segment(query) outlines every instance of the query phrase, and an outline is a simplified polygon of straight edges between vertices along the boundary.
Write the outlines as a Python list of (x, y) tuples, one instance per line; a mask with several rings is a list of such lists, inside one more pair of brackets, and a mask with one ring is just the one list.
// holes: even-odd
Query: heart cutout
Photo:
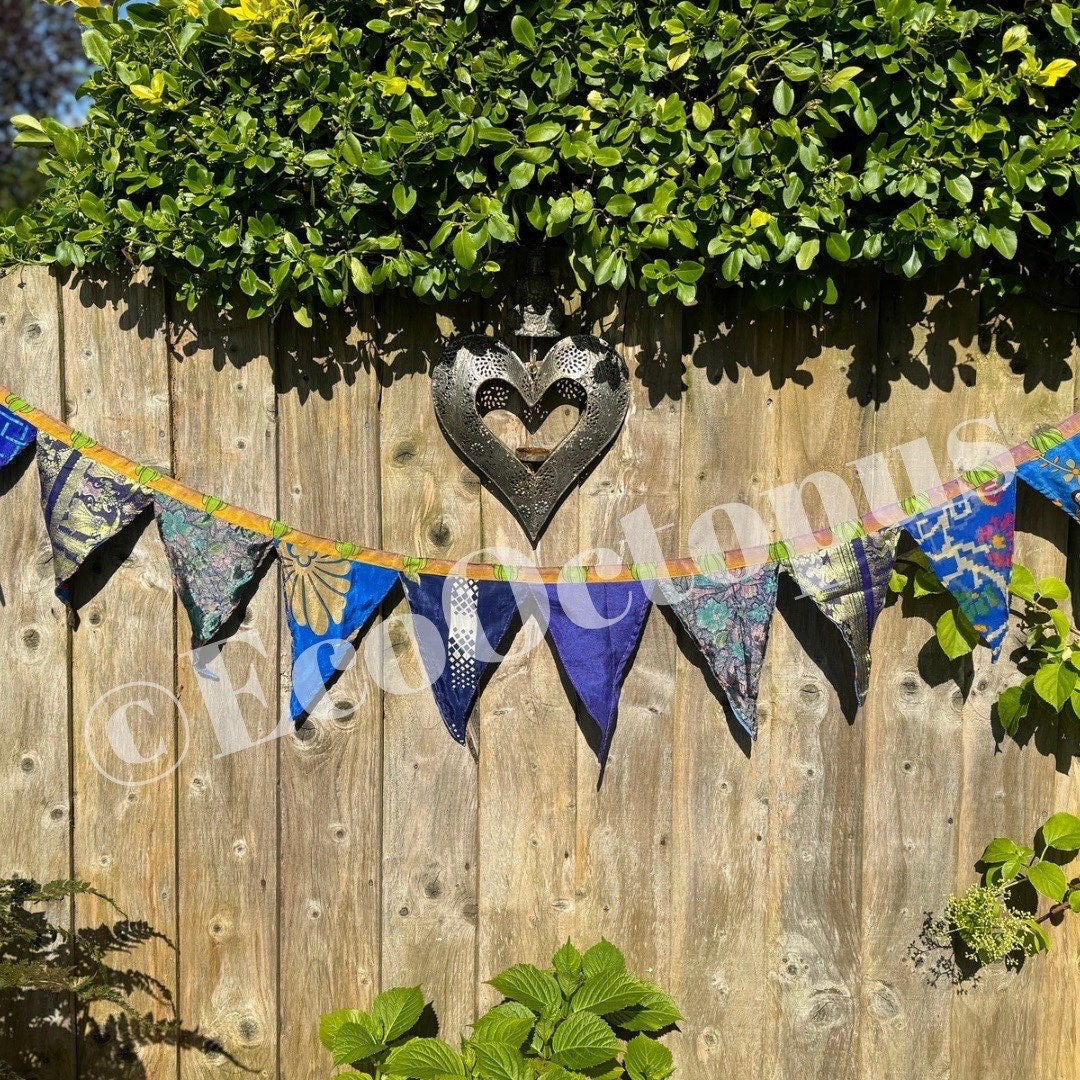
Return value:
[[(452, 343), (436, 365), (432, 375), (435, 412), (448, 439), (458, 453), (498, 495), (516, 517), (534, 546), (556, 508), (573, 485), (587, 476), (620, 430), (629, 405), (629, 376), (619, 354), (597, 337), (579, 335), (558, 340), (536, 366), (526, 366), (513, 350), (492, 338), (480, 335), (461, 338)], [(528, 431), (537, 430), (556, 403), (577, 405), (581, 410), (577, 423), (549, 453), (537, 460), (522, 460), (484, 423), (484, 414), (506, 408), (520, 416)]]

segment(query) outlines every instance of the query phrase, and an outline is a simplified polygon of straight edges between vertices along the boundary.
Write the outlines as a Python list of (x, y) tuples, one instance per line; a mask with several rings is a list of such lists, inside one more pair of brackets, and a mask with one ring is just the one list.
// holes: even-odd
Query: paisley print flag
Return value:
[(496, 651), (502, 645), (518, 607), (518, 600), (512, 585), (502, 581), (473, 580), (458, 576), (443, 577), (423, 574), (412, 577), (402, 574), (402, 581), (412, 613), (429, 621), (437, 633), (437, 640), (417, 632), (421, 660), (432, 683), (432, 691), (446, 727), (455, 740), (464, 743), (467, 721), (486, 673), (504, 658)]
[(9, 463), (34, 441), (37, 429), (6, 408), (0, 405), (0, 468)]
[(543, 593), (536, 602), (539, 609), (548, 611), (548, 633), (554, 650), (565, 673), (600, 732), (599, 761), (605, 762), (615, 726), (622, 686), (633, 654), (639, 644), (652, 601), (638, 581), (625, 582), (575, 583), (563, 582), (531, 587)]
[(1012, 569), (1016, 496), (1015, 471), (1002, 478), (966, 492), (942, 506), (923, 512), (903, 525), (926, 555), (940, 582), (954, 595), (960, 608), (997, 658), (1006, 637), (1008, 614), (1008, 586)]
[(1042, 455), (1019, 466), (1018, 474), (1021, 479), (1071, 516), (1080, 520), (1080, 436), (1073, 437), (1054, 446), (1043, 450)]
[(697, 644), (706, 662), (723, 690), (735, 719), (755, 739), (757, 734), (757, 698), (770, 627), (776, 604), (779, 566), (774, 564), (735, 572), (722, 571), (713, 574), (671, 579), (659, 582), (665, 597), (681, 623)]
[(788, 566), (803, 593), (811, 598), (841, 632), (851, 652), (854, 662), (856, 699), (859, 705), (863, 704), (869, 685), (870, 663), (870, 641), (873, 629), (885, 599), (899, 537), (899, 529), (886, 529), (820, 551), (790, 558)]
[(193, 645), (197, 647), (208, 643), (239, 607), (245, 591), (259, 567), (272, 550), (272, 541), (180, 502), (162, 493), (154, 493), (155, 514), (170, 567), (175, 590), (186, 610), (191, 624)]
[(331, 679), (347, 666), (353, 655), (352, 639), (359, 633), (396, 583), (397, 571), (310, 551), (295, 545), (278, 542), (277, 550), (283, 569), (283, 584), (286, 613), (292, 641), (292, 690), (289, 715), (297, 723), (316, 706)]
[(151, 505), (152, 497), (148, 490), (83, 455), (70, 445), (39, 431), (37, 438), (37, 454), (43, 514), (53, 551), (53, 565), (58, 596), (66, 601), (69, 595), (68, 582), (95, 548), (118, 533), (142, 511)]

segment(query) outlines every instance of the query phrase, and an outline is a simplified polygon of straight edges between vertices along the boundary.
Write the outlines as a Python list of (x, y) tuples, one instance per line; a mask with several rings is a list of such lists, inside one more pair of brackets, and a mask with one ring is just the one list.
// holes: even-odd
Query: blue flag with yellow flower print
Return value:
[(36, 428), (3, 406), (0, 406), (0, 468), (9, 463), (34, 441), (36, 434)]
[(297, 723), (315, 707), (331, 679), (348, 666), (354, 652), (352, 640), (363, 628), (398, 580), (396, 571), (335, 556), (318, 553), (284, 542), (278, 542), (277, 551), (282, 564), (285, 608), (292, 641), (292, 690), (289, 715)]
[(1012, 572), (1016, 494), (1016, 472), (1011, 473), (964, 493), (941, 506), (920, 513), (903, 525), (927, 557), (939, 580), (955, 597), (960, 609), (990, 648), (996, 661), (1006, 636), (1008, 617), (1008, 587)]
[(1080, 434), (1042, 451), (1040, 456), (1019, 466), (1018, 475), (1026, 483), (1074, 518), (1080, 520)]

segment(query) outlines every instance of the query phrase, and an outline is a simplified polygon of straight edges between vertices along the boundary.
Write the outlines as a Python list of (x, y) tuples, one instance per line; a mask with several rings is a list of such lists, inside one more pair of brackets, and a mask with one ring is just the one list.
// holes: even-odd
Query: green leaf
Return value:
[(1036, 582), (1033, 574), (1026, 566), (1014, 562), (1009, 588), (1011, 593), (1026, 601), (1034, 602), (1036, 593)]
[(525, 136), (526, 141), (531, 144), (539, 144), (549, 142), (560, 137), (563, 132), (562, 124), (548, 121), (530, 126), (526, 129)]
[(493, 1008), (479, 1018), (473, 1026), (473, 1039), (489, 1043), (502, 1043), (516, 1047), (520, 1047), (528, 1037), (536, 1022), (536, 1015), (528, 1006), (516, 1001), (507, 1001)]
[(1056, 710), (1060, 711), (1076, 687), (1078, 676), (1076, 670), (1066, 664), (1057, 662), (1043, 664), (1035, 674), (1032, 685), (1036, 693)]
[(567, 975), (576, 976), (580, 975), (582, 966), (582, 955), (569, 939), (553, 956), (553, 966), (556, 973), (560, 975)]
[(321, 110), (317, 105), (313, 105), (298, 118), (297, 124), (305, 134), (310, 134), (318, 124), (323, 115)]
[(111, 50), (103, 34), (95, 29), (90, 29), (82, 34), (83, 49), (87, 57), (94, 63), (105, 68), (111, 61)]
[(332, 166), (334, 162), (332, 157), (326, 150), (313, 150), (304, 155), (303, 160), (304, 164), (312, 168), (324, 168)]
[(826, 240), (826, 251), (831, 257), (840, 262), (846, 262), (850, 257), (850, 245), (847, 237), (841, 234), (834, 233), (829, 235)]
[(1021, 49), (1026, 44), (1028, 37), (1028, 32), (1026, 26), (1019, 24), (1011, 27), (1006, 30), (1003, 36), (1001, 51), (1004, 53)]
[(1060, 601), (1067, 601), (1070, 597), (1070, 590), (1064, 581), (1054, 577), (1044, 577), (1038, 583), (1035, 590), (1038, 596)]
[(1069, 893), (1067, 898), (1071, 911), (1076, 913), (1080, 913), (1080, 888), (1074, 888)]
[(706, 131), (712, 126), (714, 118), (714, 110), (703, 101), (696, 101), (692, 107), (691, 114), (691, 118), (695, 128), (700, 131)]
[(820, 241), (816, 238), (804, 240), (795, 257), (796, 264), (800, 270), (806, 271), (811, 265), (818, 254), (820, 249)]
[(1026, 715), (1028, 710), (1028, 699), (1023, 686), (1018, 685), (1009, 687), (1000, 694), (997, 703), (997, 711), (998, 719), (1005, 731), (1012, 735), (1016, 734), (1020, 723)]
[(613, 1058), (620, 1048), (620, 1043), (613, 1030), (603, 1019), (591, 1012), (579, 1012), (573, 1014), (557, 1027), (552, 1040), (553, 1057), (555, 1062), (568, 1069), (579, 1070), (597, 1066)]
[(490, 984), (507, 998), (525, 1005), (539, 1013), (551, 1015), (558, 1012), (562, 1002), (562, 994), (558, 984), (553, 976), (529, 964), (518, 964), (508, 969), (490, 980)]
[(420, 987), (397, 987), (378, 994), (372, 1003), (370, 1012), (371, 1018), (379, 1027), (384, 1042), (389, 1043), (399, 1038), (413, 1028), (419, 1020), (426, 1004)]
[(1010, 259), (1015, 256), (1017, 248), (1017, 235), (1014, 229), (991, 225), (988, 230), (990, 240), (995, 249), (1005, 258)]
[(571, 1007), (573, 1011), (587, 1010), (603, 1016), (640, 1003), (644, 992), (643, 985), (624, 971), (608, 970), (587, 979), (571, 1000)]
[(392, 199), (396, 208), (402, 216), (406, 215), (415, 206), (417, 199), (417, 191), (411, 187), (407, 187), (401, 183), (397, 183), (392, 190)]
[(1027, 876), (1033, 887), (1043, 896), (1053, 901), (1058, 902), (1064, 898), (1067, 888), (1067, 882), (1062, 868), (1055, 863), (1040, 861), (1028, 869)]
[(1043, 952), (1049, 951), (1051, 943), (1048, 935), (1042, 925), (1032, 918), (1028, 918), (1023, 921), (1026, 934), (1026, 940), (1024, 944), (1024, 951), (1030, 955), (1034, 955)]
[(1001, 864), (1021, 857), (1021, 848), (1010, 838), (1002, 838), (993, 839), (985, 848), (980, 860), (989, 865)]
[(650, 984), (643, 984), (646, 988), (639, 1006), (632, 1006), (608, 1017), (609, 1022), (622, 1029), (633, 1032), (650, 1032), (659, 1031), (676, 1024), (683, 1018), (675, 1003), (665, 992)]
[(861, 97), (853, 112), (854, 119), (861, 130), (868, 135), (874, 131), (877, 125), (878, 119), (876, 111), (872, 103)]
[(782, 116), (787, 116), (790, 112), (794, 104), (795, 96), (793, 89), (786, 81), (782, 80), (775, 86), (772, 97), (773, 108)]
[(414, 1038), (391, 1051), (385, 1062), (384, 1074), (388, 1076), (408, 1077), (412, 1080), (457, 1080), (466, 1076), (464, 1062), (462, 1056), (441, 1040), (434, 1038)]
[(104, 202), (99, 198), (88, 191), (84, 191), (79, 199), (79, 206), (85, 216), (99, 223), (105, 223), (107, 219), (107, 211)]
[(521, 15), (515, 15), (511, 21), (511, 33), (516, 41), (531, 52), (535, 51), (536, 41), (534, 28), (528, 19)]
[(320, 1017), (319, 1032), (321, 1042), (329, 1050), (333, 1050), (333, 1039), (342, 1026), (347, 1023), (365, 1024), (369, 1019), (366, 1014), (357, 1009), (344, 1009), (325, 1014)]
[(1050, 817), (1042, 827), (1041, 831), (1044, 841), (1052, 848), (1062, 851), (1073, 851), (1080, 850), (1080, 818), (1067, 812), (1059, 812)]
[(473, 1043), (476, 1073), (485, 1080), (530, 1080), (531, 1075), (524, 1056), (519, 1049), (507, 1045), (495, 1044)]
[(655, 1040), (645, 1035), (636, 1035), (627, 1045), (624, 1060), (626, 1070), (631, 1080), (666, 1080), (673, 1072), (673, 1058), (670, 1050)]
[(331, 1050), (335, 1064), (344, 1064), (366, 1060), (382, 1052), (386, 1047), (372, 1027), (370, 1019), (364, 1013), (359, 1013), (357, 1019), (348, 1021), (339, 1026), (331, 1038)]
[(957, 176), (945, 179), (945, 184), (946, 190), (959, 202), (963, 204), (968, 204), (973, 197), (973, 187), (969, 178), (962, 174)]
[(463, 229), (455, 235), (452, 246), (454, 256), (459, 265), (469, 270), (475, 264), (477, 257), (477, 249), (475, 243), (468, 231)]
[(605, 210), (614, 216), (624, 217), (629, 215), (634, 209), (636, 204), (634, 200), (631, 196), (624, 194), (620, 194), (611, 198), (605, 205)]
[(978, 641), (978, 634), (959, 610), (949, 608), (941, 615), (936, 624), (936, 637), (942, 649), (949, 659), (957, 659), (972, 652)]
[(606, 972), (620, 972), (625, 970), (625, 958), (618, 948), (604, 938), (583, 954), (582, 961), (582, 968), (587, 979)]

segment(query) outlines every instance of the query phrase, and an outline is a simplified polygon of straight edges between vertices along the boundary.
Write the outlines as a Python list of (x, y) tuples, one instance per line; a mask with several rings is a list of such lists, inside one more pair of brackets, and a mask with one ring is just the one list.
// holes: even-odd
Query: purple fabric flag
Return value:
[(416, 634), (421, 658), (432, 684), (433, 693), (445, 725), (455, 740), (464, 744), (466, 724), (486, 672), (504, 658), (496, 651), (505, 637), (518, 608), (518, 601), (513, 587), (507, 582), (469, 579), (458, 576), (445, 577), (422, 574), (415, 580), (403, 574), (401, 578), (412, 613), (429, 621), (436, 629), (441, 648), (421, 633)]
[(95, 548), (118, 533), (152, 503), (152, 495), (147, 489), (83, 455), (73, 447), (42, 432), (37, 433), (37, 459), (41, 488), (42, 509), (53, 552), (53, 564), (58, 596), (66, 601), (68, 597), (68, 581)]
[(283, 585), (287, 619), (292, 639), (292, 690), (289, 715), (296, 723), (316, 706), (330, 680), (347, 666), (353, 655), (352, 641), (397, 582), (397, 572), (386, 568), (310, 551), (301, 547), (278, 542), (277, 549), (283, 570)]
[(174, 588), (188, 614), (192, 629), (193, 644), (198, 647), (209, 642), (240, 605), (244, 592), (272, 547), (272, 541), (158, 492), (154, 496), (155, 514), (170, 567)]
[(601, 739), (598, 755), (601, 765), (606, 759), (616, 720), (619, 698), (631, 657), (641, 638), (652, 601), (638, 581), (624, 582), (574, 583), (564, 582), (531, 587), (541, 594), (536, 601), (541, 610), (549, 606), (548, 630), (555, 653), (585, 708), (599, 728)]
[(37, 429), (5, 407), (0, 406), (0, 467), (8, 464), (23, 450), (34, 442)]
[[(1040, 456), (1019, 466), (1018, 474), (1021, 479), (1064, 511), (1075, 518), (1080, 519), (1080, 436), (1074, 436), (1067, 440), (1043, 449)], [(1040, 437), (1036, 436), (1032, 442), (1037, 443)]]
[(750, 569), (660, 581), (660, 586), (678, 619), (693, 638), (724, 692), (736, 720), (755, 739), (758, 731), (756, 707), (761, 672), (777, 596), (779, 564), (770, 564)]
[(788, 564), (792, 574), (803, 593), (812, 599), (841, 632), (854, 659), (856, 700), (862, 706), (869, 687), (871, 634), (885, 599), (900, 531), (890, 528), (815, 552), (792, 557)]
[(1012, 571), (1016, 494), (1016, 476), (1016, 472), (968, 491), (941, 506), (918, 514), (903, 525), (926, 555), (940, 582), (954, 595), (961, 610), (992, 650), (993, 658), (997, 659), (1006, 636), (1008, 618), (1008, 586)]

